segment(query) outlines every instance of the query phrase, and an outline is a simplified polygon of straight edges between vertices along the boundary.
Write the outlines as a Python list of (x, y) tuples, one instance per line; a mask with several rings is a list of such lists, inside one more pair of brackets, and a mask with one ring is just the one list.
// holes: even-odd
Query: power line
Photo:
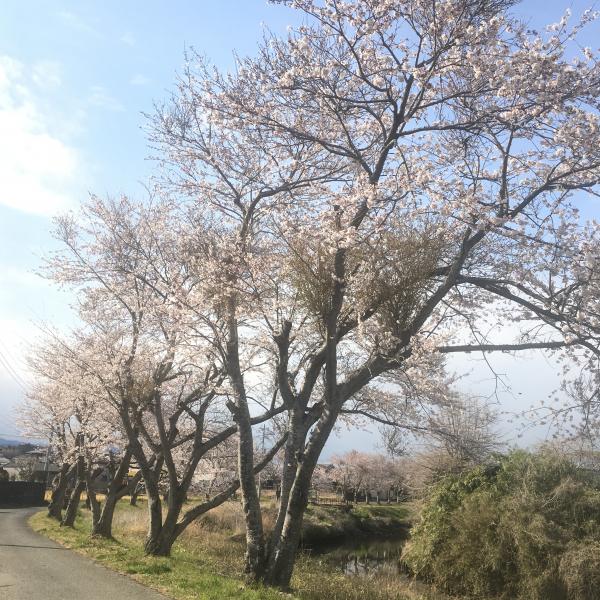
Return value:
[(0, 348), (0, 360), (5, 366), (16, 381), (22, 386), (26, 387), (26, 384), (15, 368), (14, 368), (9, 360), (3, 353)]
[(20, 376), (12, 366), (0, 348), (0, 363), (5, 369), (8, 374), (23, 391), (27, 391), (27, 387), (26, 384)]
[(23, 367), (27, 365), (26, 364), (23, 359), (22, 357), (11, 355), (11, 352), (7, 346), (4, 342), (2, 338), (0, 338), (0, 347), (4, 352), (5, 355), (13, 356), (11, 357), (16, 360), (18, 368), (18, 372), (19, 372), (23, 371)]
[(4, 368), (6, 372), (17, 385), (24, 391), (26, 391), (26, 384), (23, 382), (15, 371), (11, 369), (10, 365), (7, 363), (2, 354), (0, 354), (0, 363)]

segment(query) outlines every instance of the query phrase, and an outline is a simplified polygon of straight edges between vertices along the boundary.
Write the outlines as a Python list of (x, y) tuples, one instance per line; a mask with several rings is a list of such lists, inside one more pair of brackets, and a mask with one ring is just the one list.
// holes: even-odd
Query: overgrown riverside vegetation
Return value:
[[(61, 527), (57, 521), (40, 511), (29, 520), (34, 529), (61, 543), (174, 598), (184, 600), (219, 600), (229, 598), (244, 600), (267, 600), (284, 597), (312, 600), (438, 600), (435, 593), (425, 595), (405, 578), (391, 573), (378, 573), (358, 578), (346, 577), (320, 556), (311, 557), (310, 553), (301, 554), (292, 583), (293, 593), (284, 593), (257, 585), (247, 585), (241, 566), (244, 551), (243, 516), (238, 502), (227, 502), (189, 527), (174, 548), (170, 557), (153, 557), (143, 553), (145, 529), (145, 500), (134, 508), (125, 500), (118, 504), (114, 521), (114, 539), (90, 537), (91, 513), (82, 506), (74, 528)], [(350, 512), (332, 507), (309, 507), (305, 532), (316, 542), (339, 541), (342, 535), (388, 534), (406, 525), (407, 519), (412, 518), (412, 505), (363, 505)], [(274, 505), (270, 504), (264, 512), (269, 516), (266, 525), (270, 526), (275, 516)]]
[(459, 476), (449, 476), (436, 487), (427, 501), (404, 556), (406, 562), (417, 576), (432, 582), (449, 592), (480, 598), (495, 596), (507, 599), (538, 600), (598, 600), (600, 596), (600, 479), (598, 471), (591, 473), (576, 466), (556, 453), (534, 454), (515, 452), (485, 466), (480, 466)]

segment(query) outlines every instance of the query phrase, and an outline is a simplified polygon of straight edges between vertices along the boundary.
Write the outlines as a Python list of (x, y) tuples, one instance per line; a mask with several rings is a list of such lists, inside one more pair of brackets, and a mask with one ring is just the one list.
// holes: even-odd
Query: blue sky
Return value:
[[(75, 207), (89, 193), (143, 195), (141, 183), (149, 177), (153, 168), (142, 127), (144, 123), (143, 112), (151, 112), (153, 104), (168, 96), (183, 62), (184, 48), (193, 46), (222, 68), (232, 66), (234, 50), (243, 55), (253, 52), (265, 26), (278, 33), (284, 33), (287, 25), (298, 21), (298, 15), (286, 7), (270, 5), (264, 0), (144, 0), (115, 1), (3, 0), (0, 10), (0, 434), (15, 433), (13, 409), (23, 395), (18, 380), (28, 378), (22, 358), (26, 345), (35, 339), (35, 322), (46, 321), (61, 325), (69, 322), (68, 297), (35, 275), (43, 256), (55, 246), (50, 234), (52, 214)], [(501, 356), (496, 364), (501, 372), (511, 372), (512, 391), (502, 397), (507, 406), (519, 405), (524, 395), (534, 398), (550, 391), (555, 386), (554, 367), (542, 359), (531, 357), (515, 362)], [(517, 10), (536, 26), (557, 20), (568, 5), (576, 15), (588, 6), (585, 2), (526, 0)], [(492, 389), (488, 373), (469, 358), (473, 374), (465, 385), (486, 394)], [(376, 441), (371, 433), (342, 434), (331, 448), (343, 449), (359, 443), (369, 446)], [(595, 23), (586, 36), (585, 43), (596, 47), (600, 42), (600, 27)], [(545, 384), (532, 384), (532, 374)], [(17, 376), (3, 365), (7, 360)], [(468, 363), (463, 360), (456, 365), (460, 369)]]

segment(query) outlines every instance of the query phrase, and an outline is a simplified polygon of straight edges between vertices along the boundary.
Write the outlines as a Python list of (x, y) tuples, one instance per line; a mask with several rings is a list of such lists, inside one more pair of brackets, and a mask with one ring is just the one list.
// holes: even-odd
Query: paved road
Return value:
[(27, 518), (39, 509), (0, 509), (0, 599), (6, 600), (167, 600), (166, 597), (139, 584), (124, 576), (109, 570), (83, 557), (32, 531), (27, 524)]

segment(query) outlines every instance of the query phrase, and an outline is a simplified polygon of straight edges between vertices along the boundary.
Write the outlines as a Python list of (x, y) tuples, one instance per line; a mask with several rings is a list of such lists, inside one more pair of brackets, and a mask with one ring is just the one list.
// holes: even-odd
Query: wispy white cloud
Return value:
[(136, 40), (134, 36), (131, 32), (126, 32), (121, 36), (120, 41), (123, 43), (131, 47), (135, 46), (136, 42)]
[(144, 75), (140, 73), (136, 73), (138, 74), (133, 75), (131, 79), (130, 80), (130, 84), (136, 86), (143, 86), (148, 85), (151, 81), (151, 79)]
[(32, 75), (32, 80), (37, 86), (45, 90), (55, 89), (61, 86), (62, 80), (62, 70), (59, 62), (47, 60), (43, 60), (33, 64)]
[(90, 24), (78, 14), (68, 10), (63, 10), (58, 12), (58, 17), (62, 20), (64, 24), (75, 30), (79, 31), (87, 35), (91, 35), (98, 38), (102, 37), (97, 29)]
[(107, 89), (102, 86), (92, 86), (90, 89), (90, 94), (88, 100), (89, 104), (95, 107), (111, 111), (123, 111), (124, 107), (115, 97), (111, 95)]
[[(35, 83), (35, 69), (28, 80), (23, 63), (7, 56), (0, 56), (0, 204), (26, 212), (49, 215), (70, 207), (73, 203), (70, 192), (73, 188), (80, 164), (76, 150), (50, 130), (51, 117), (44, 113), (41, 102), (35, 97), (32, 86), (41, 85), (43, 81), (38, 74), (38, 82)], [(57, 83), (52, 76), (45, 84)]]

